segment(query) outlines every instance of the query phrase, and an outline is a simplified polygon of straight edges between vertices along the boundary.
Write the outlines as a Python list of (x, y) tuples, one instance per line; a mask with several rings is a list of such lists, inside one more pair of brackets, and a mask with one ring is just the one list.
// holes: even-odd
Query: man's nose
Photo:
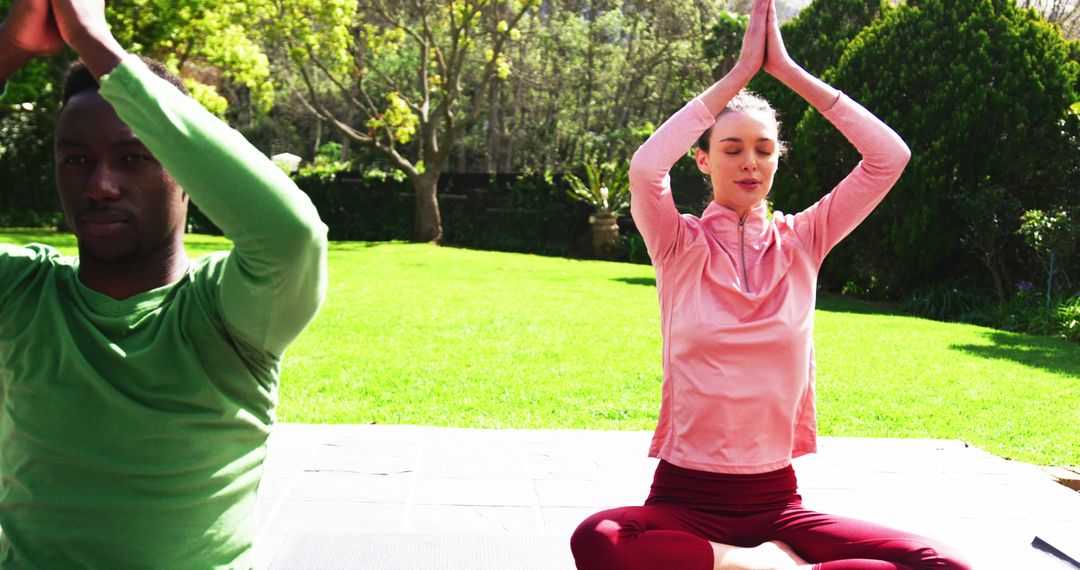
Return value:
[(109, 166), (106, 161), (99, 161), (95, 166), (86, 184), (85, 194), (91, 201), (98, 202), (118, 199), (120, 196), (120, 191), (115, 172)]

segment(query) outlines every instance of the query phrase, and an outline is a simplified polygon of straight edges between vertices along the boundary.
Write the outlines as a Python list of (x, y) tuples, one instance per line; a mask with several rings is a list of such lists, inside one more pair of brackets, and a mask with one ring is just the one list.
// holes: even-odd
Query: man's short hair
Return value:
[[(62, 96), (62, 105), (66, 105), (72, 97), (86, 90), (97, 90), (100, 86), (97, 80), (82, 61), (78, 60), (72, 63), (66, 72)], [(174, 86), (185, 95), (190, 96), (190, 92), (179, 77), (169, 71), (163, 63), (147, 57), (139, 56), (145, 65), (156, 75)]]

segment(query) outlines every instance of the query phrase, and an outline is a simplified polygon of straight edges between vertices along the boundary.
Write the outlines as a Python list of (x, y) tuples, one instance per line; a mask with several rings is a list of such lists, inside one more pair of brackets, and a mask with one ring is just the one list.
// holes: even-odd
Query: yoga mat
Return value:
[(407, 534), (298, 534), (286, 539), (271, 564), (271, 570), (395, 570), (418, 569), (464, 570), (575, 570), (567, 537), (537, 536)]

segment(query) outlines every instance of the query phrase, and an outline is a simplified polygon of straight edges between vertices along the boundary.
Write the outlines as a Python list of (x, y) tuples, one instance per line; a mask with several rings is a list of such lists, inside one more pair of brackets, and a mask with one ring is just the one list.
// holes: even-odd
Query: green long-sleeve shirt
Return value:
[(250, 567), (255, 503), (269, 429), (273, 422), (282, 353), (315, 315), (326, 289), (326, 230), (312, 204), (279, 169), (238, 134), (152, 73), (136, 58), (130, 56), (101, 82), (100, 92), (198, 206), (236, 244), (233, 250), (198, 259), (179, 282), (118, 301), (85, 287), (78, 278), (78, 258), (64, 257), (46, 246), (0, 248), (0, 568), (177, 568)]

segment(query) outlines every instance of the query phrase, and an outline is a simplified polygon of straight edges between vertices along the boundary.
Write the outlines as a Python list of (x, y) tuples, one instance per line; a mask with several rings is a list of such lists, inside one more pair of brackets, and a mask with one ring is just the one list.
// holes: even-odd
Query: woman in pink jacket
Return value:
[[(660, 416), (649, 454), (660, 459), (646, 505), (606, 510), (584, 520), (570, 542), (580, 570), (711, 570), (715, 568), (769, 568), (805, 566), (827, 570), (851, 569), (968, 568), (967, 564), (934, 541), (865, 522), (812, 512), (802, 506), (790, 459), (816, 450), (812, 332), (817, 273), (826, 254), (870, 213), (899, 178), (911, 154), (897, 134), (861, 106), (805, 71), (790, 59), (783, 44), (772, 0), (755, 0), (738, 63), (731, 72), (675, 114), (635, 153), (630, 168), (633, 215), (655, 266), (662, 320), (664, 380)], [(836, 188), (802, 213), (769, 215), (764, 199), (771, 187), (782, 149), (775, 114), (765, 101), (741, 90), (762, 67), (825, 115), (861, 153), (863, 160)], [(672, 199), (668, 171), (697, 139), (696, 164), (711, 180), (714, 198), (700, 218), (678, 213)]]

